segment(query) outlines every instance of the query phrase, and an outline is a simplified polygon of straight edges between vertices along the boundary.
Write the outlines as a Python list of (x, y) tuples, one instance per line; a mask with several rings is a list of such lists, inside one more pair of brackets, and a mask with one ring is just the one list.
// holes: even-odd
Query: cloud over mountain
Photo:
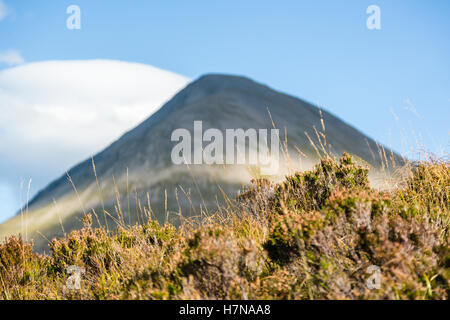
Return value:
[(107, 60), (90, 60), (86, 61), (53, 61), (33, 63), (0, 71), (0, 184), (12, 186), (18, 195), (20, 179), (33, 178), (33, 191), (39, 189), (53, 177), (60, 175), (71, 165), (97, 151), (149, 116), (189, 82), (188, 78), (150, 66), (141, 64)]

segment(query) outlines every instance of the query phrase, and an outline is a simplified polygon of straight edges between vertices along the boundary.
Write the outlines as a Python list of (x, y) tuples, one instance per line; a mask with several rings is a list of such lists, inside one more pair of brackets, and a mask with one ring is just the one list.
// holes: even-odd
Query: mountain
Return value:
[(103, 224), (105, 220), (110, 228), (118, 218), (131, 223), (141, 220), (143, 214), (141, 208), (149, 202), (155, 217), (162, 222), (168, 219), (175, 222), (180, 221), (180, 212), (185, 217), (209, 212), (225, 201), (224, 193), (232, 199), (242, 186), (250, 182), (253, 168), (245, 165), (175, 165), (171, 157), (172, 149), (178, 143), (171, 140), (172, 132), (179, 128), (184, 128), (193, 133), (194, 121), (202, 121), (203, 131), (213, 127), (223, 132), (227, 129), (280, 128), (280, 139), (284, 142), (286, 137), (289, 160), (282, 158), (279, 176), (288, 172), (289, 168), (299, 169), (309, 167), (316, 162), (322, 148), (336, 155), (346, 151), (364, 160), (376, 168), (381, 168), (384, 154), (398, 163), (402, 161), (398, 155), (379, 145), (373, 140), (328, 112), (299, 99), (279, 92), (244, 77), (214, 74), (202, 76), (188, 85), (149, 118), (92, 158), (78, 164), (37, 194), (28, 205), (28, 209), (0, 225), (0, 237), (20, 232), (33, 239), (38, 249), (44, 249), (47, 241), (38, 232), (50, 239), (70, 230), (81, 226), (80, 218), (84, 212), (91, 212), (94, 208), (98, 218), (93, 221)]

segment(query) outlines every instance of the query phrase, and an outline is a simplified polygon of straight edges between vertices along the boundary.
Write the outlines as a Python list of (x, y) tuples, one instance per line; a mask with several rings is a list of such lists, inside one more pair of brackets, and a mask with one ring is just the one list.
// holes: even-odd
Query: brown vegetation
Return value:
[[(84, 219), (84, 228), (50, 243), (51, 255), (41, 255), (33, 253), (31, 244), (23, 242), (20, 238), (12, 237), (0, 246), (0, 283), (2, 299), (448, 299), (450, 295), (449, 202), (450, 170), (447, 162), (431, 161), (411, 166), (410, 175), (394, 190), (382, 191), (371, 188), (368, 181), (368, 169), (355, 164), (350, 156), (344, 154), (339, 162), (325, 158), (311, 171), (291, 175), (278, 185), (263, 179), (255, 179), (251, 187), (226, 208), (221, 208), (217, 214), (199, 221), (187, 220), (178, 228), (169, 224), (161, 225), (150, 218), (145, 224), (118, 228), (114, 233), (101, 228), (92, 228), (92, 218), (88, 214)], [(67, 268), (72, 265), (84, 268), (80, 290), (70, 290), (67, 286)], [(366, 284), (371, 264), (381, 269), (380, 289), (369, 289)]]

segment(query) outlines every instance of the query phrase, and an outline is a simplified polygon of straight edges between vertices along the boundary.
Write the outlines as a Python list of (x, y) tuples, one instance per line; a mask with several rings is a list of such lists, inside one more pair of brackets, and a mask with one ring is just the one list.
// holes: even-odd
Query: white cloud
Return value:
[(4, 3), (3, 0), (0, 0), (0, 21), (4, 19), (8, 14), (8, 9)]
[(20, 52), (16, 50), (6, 50), (8, 51), (4, 51), (0, 52), (0, 64), (5, 64), (9, 66), (14, 66), (19, 65), (25, 63), (25, 61)]
[(33, 191), (35, 192), (78, 162), (96, 153), (153, 113), (165, 102), (188, 83), (190, 79), (173, 73), (142, 64), (103, 60), (90, 60), (86, 61), (53, 61), (28, 64), (0, 71), (0, 183), (12, 185), (16, 194), (20, 194), (20, 180), (33, 178)]

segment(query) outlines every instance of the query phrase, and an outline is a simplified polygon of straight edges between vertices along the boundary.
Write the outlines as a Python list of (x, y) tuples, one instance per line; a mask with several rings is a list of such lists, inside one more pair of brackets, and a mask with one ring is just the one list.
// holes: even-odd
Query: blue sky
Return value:
[[(181, 1), (39, 0), (19, 1), (3, 0), (8, 12), (0, 22), (0, 52), (20, 52), (22, 59), (28, 63), (48, 60), (107, 59), (144, 63), (195, 79), (205, 73), (215, 72), (244, 75), (282, 91), (320, 105), (358, 128), (365, 133), (400, 152), (407, 152), (411, 143), (440, 154), (449, 147), (450, 94), (450, 1), (383, 1), (379, 0), (313, 1)], [(66, 29), (66, 8), (73, 3), (81, 8), (81, 30)], [(366, 8), (373, 4), (381, 8), (381, 30), (368, 30)], [(9, 191), (5, 191), (0, 198), (5, 213), (15, 206), (5, 200)], [(10, 67), (4, 62), (0, 70)]]

